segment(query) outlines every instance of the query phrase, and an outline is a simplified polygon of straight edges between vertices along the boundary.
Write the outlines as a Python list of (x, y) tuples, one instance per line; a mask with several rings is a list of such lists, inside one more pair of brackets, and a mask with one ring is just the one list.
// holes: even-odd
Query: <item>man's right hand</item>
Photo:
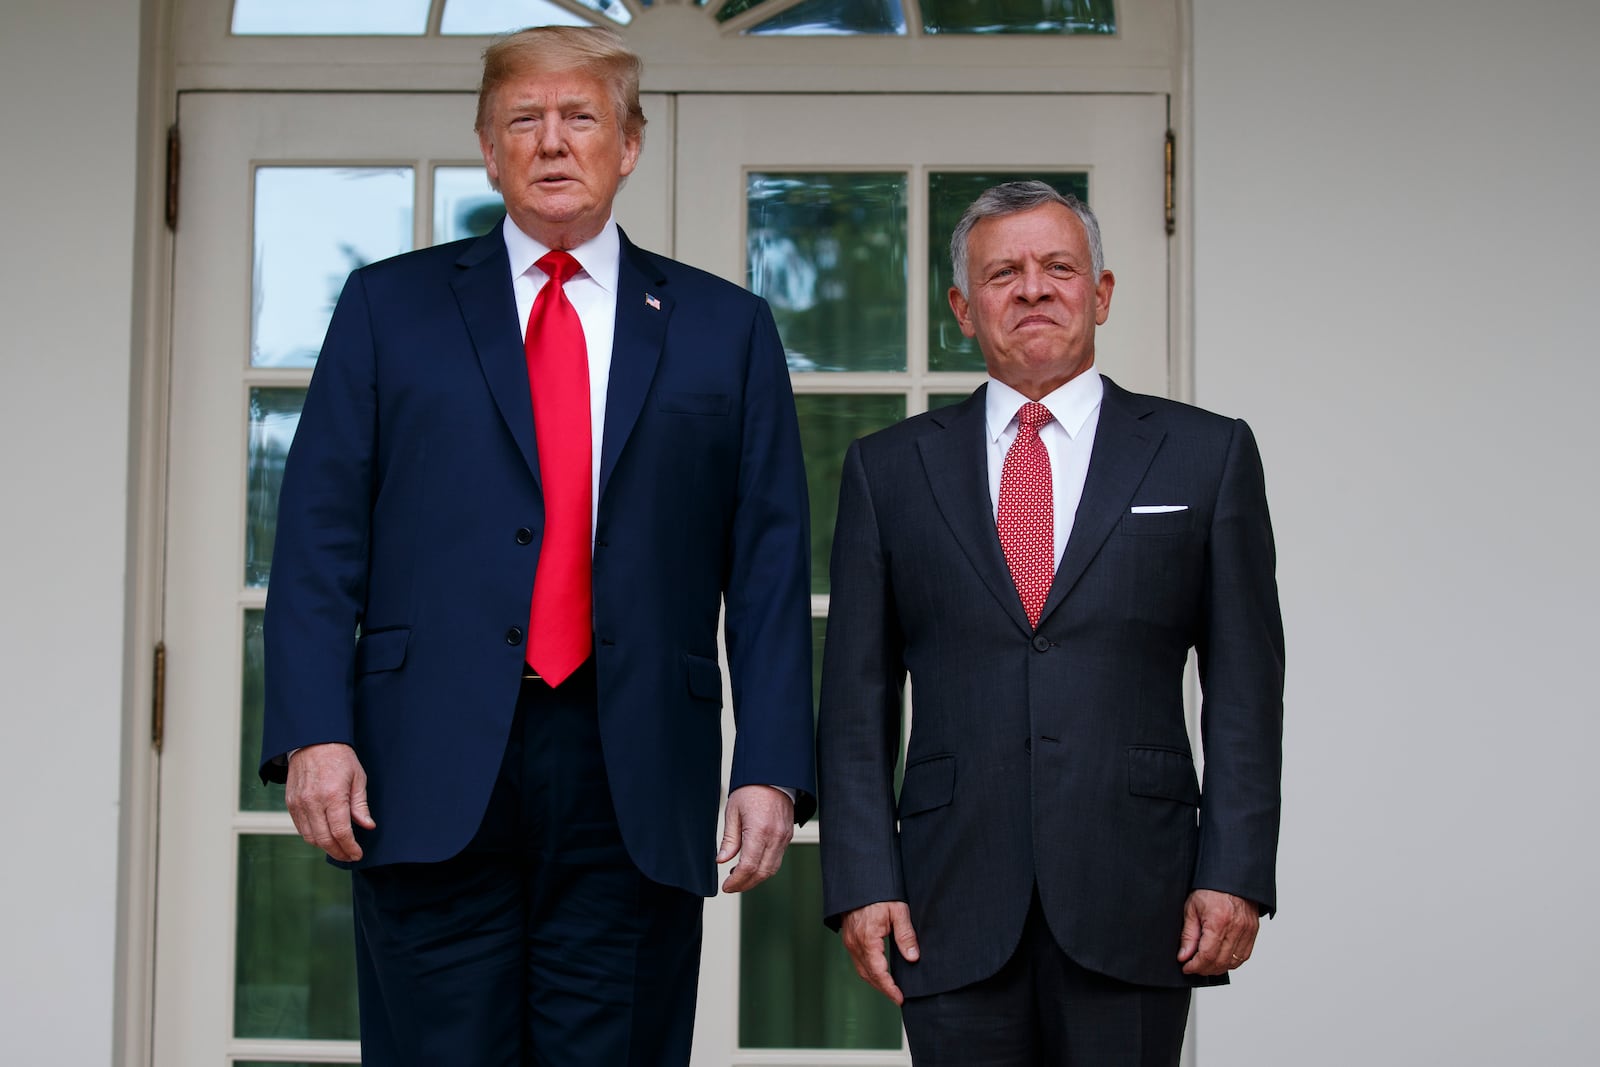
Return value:
[(920, 954), (907, 903), (899, 901), (889, 901), (870, 904), (846, 913), (843, 918), (841, 928), (842, 940), (860, 977), (898, 1005), (903, 1005), (904, 996), (891, 977), (883, 940), (892, 935), (901, 954), (908, 962), (918, 961)]
[(324, 743), (298, 749), (289, 757), (286, 784), (287, 806), (295, 826), (303, 839), (321, 849), (335, 860), (351, 862), (359, 860), (364, 853), (354, 837), (351, 820), (370, 831), (376, 825), (369, 812), (366, 791), (366, 775), (353, 749), (343, 743)]

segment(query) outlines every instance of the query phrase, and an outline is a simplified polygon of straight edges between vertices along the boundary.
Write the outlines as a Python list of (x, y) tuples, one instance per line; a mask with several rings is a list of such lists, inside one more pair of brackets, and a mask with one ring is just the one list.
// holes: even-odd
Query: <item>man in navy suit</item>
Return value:
[[(1124, 391), (1094, 369), (1094, 331), (1108, 316), (1115, 278), (1104, 267), (1097, 221), (1086, 206), (1038, 181), (995, 186), (970, 206), (952, 238), (955, 284), (948, 297), (963, 332), (979, 342), (990, 380), (963, 403), (918, 417), (854, 443), (844, 463), (818, 733), (825, 910), (864, 978), (900, 1005), (917, 1067), (1176, 1067), (1192, 985), (1220, 982), (1251, 955), (1260, 915), (1274, 910), (1284, 651), (1261, 463), (1248, 426), (1185, 405)], [(1184, 670), (1191, 649), (1197, 654), (1203, 698), (1204, 787), (1197, 778), (1184, 711)], [(902, 790), (893, 792), (906, 676), (914, 705)]]
[[(688, 1062), (704, 897), (715, 892), (716, 862), (739, 861), (721, 888), (746, 891), (776, 871), (795, 824), (814, 808), (806, 490), (796, 415), (779, 338), (765, 303), (728, 282), (634, 247), (611, 219), (614, 196), (641, 151), (640, 62), (607, 30), (546, 27), (513, 34), (487, 49), (476, 125), (489, 178), (505, 199), (507, 219), (486, 236), (404, 255), (352, 273), (335, 310), (285, 470), (266, 624), (268, 686), (262, 776), (286, 781), (288, 807), (300, 834), (352, 870), (364, 1064), (666, 1065)], [(720, 850), (716, 836), (721, 770), (719, 616), (722, 612), (737, 727)]]

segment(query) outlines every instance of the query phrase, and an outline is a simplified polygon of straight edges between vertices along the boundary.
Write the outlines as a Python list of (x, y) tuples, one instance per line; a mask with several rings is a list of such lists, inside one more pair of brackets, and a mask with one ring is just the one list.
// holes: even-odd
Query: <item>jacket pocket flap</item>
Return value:
[(684, 657), (688, 690), (692, 696), (715, 703), (720, 708), (722, 701), (722, 679), (720, 667), (715, 659), (685, 652)]
[(712, 393), (662, 392), (657, 395), (656, 402), (659, 409), (666, 412), (707, 415), (727, 415), (731, 409), (731, 398), (730, 394)]
[(901, 818), (947, 805), (953, 798), (955, 767), (955, 755), (925, 758), (906, 768), (897, 811)]
[(1192, 757), (1187, 753), (1172, 749), (1144, 747), (1137, 747), (1128, 749), (1129, 792), (1135, 795), (1170, 800), (1197, 807), (1200, 802), (1200, 789), (1196, 776)]
[(411, 631), (408, 627), (361, 634), (356, 647), (355, 668), (357, 675), (398, 669), (405, 661), (409, 638)]

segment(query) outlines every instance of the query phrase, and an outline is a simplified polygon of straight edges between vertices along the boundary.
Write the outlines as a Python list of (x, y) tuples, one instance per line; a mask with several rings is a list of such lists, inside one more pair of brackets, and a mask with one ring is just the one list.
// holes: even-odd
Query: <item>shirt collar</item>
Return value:
[[(614, 297), (616, 291), (620, 264), (620, 241), (618, 229), (612, 216), (596, 236), (569, 251), (590, 278)], [(536, 269), (535, 263), (552, 249), (520, 230), (507, 214), (503, 224), (503, 235), (510, 263), (511, 275), (514, 279)]]
[[(1100, 405), (1103, 395), (1103, 382), (1097, 370), (1092, 366), (1042, 398), (1040, 402), (1051, 412), (1053, 420), (1075, 440), (1088, 418)], [(987, 431), (992, 442), (996, 442), (1015, 419), (1018, 411), (1029, 399), (1013, 388), (990, 376), (985, 401)]]

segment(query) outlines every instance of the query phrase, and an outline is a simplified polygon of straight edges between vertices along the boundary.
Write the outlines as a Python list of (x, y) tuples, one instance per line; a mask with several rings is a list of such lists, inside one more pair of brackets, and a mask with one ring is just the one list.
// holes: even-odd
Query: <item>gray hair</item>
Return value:
[(986, 189), (966, 210), (954, 230), (951, 240), (951, 255), (954, 285), (965, 297), (968, 293), (968, 243), (971, 230), (980, 220), (1017, 214), (1051, 203), (1059, 204), (1071, 210), (1081, 222), (1087, 235), (1094, 279), (1097, 283), (1104, 270), (1104, 256), (1098, 220), (1088, 206), (1072, 194), (1063, 194), (1043, 181), (1029, 180), (1004, 183)]

